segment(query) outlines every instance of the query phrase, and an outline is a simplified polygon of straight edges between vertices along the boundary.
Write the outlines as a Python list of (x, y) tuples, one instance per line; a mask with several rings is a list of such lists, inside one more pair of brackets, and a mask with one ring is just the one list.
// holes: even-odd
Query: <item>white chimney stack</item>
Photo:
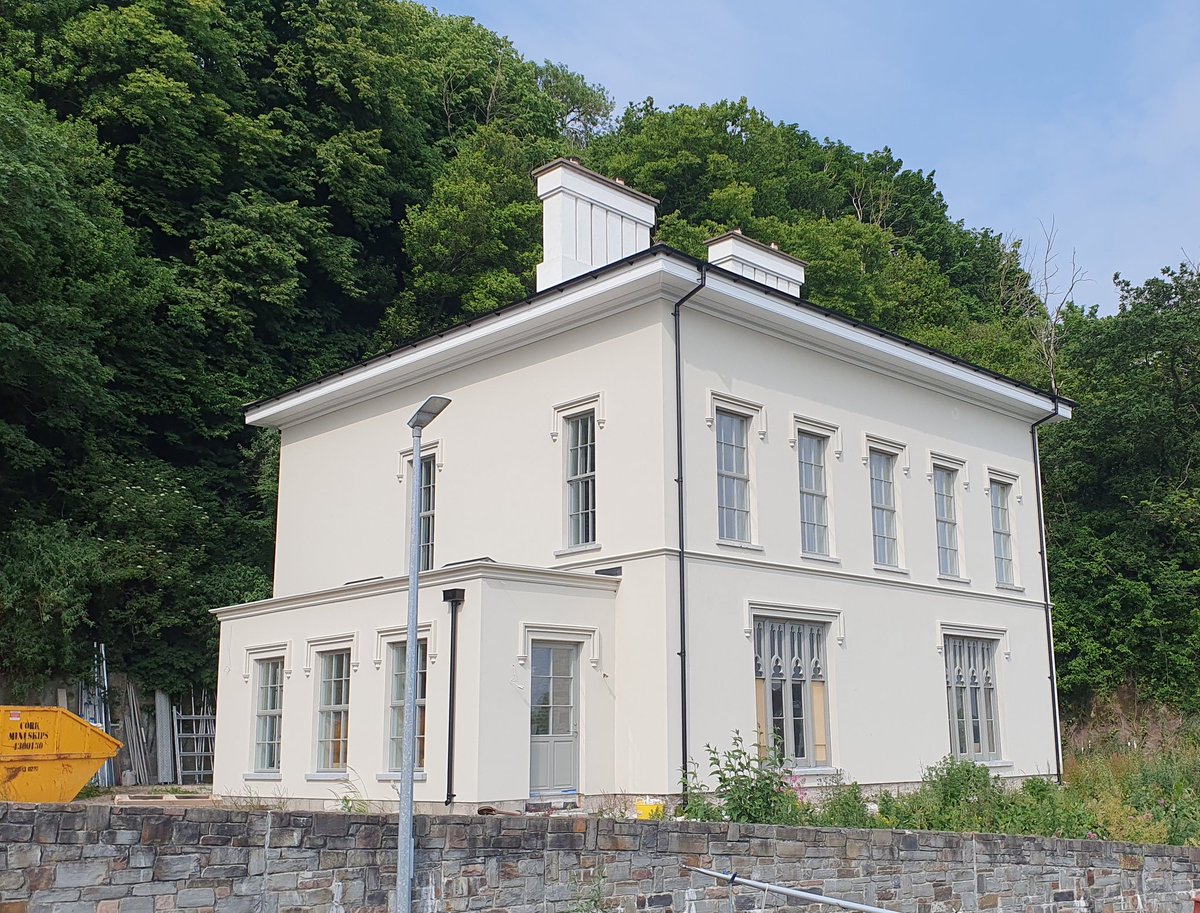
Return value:
[(781, 252), (774, 244), (768, 246), (743, 236), (740, 230), (736, 229), (707, 241), (709, 262), (762, 284), (772, 287), (792, 296), (800, 297), (805, 280), (806, 263)]
[(536, 287), (540, 291), (648, 248), (654, 223), (657, 200), (583, 167), (573, 159), (558, 158), (534, 170), (538, 196), (543, 205), (543, 262), (537, 266)]

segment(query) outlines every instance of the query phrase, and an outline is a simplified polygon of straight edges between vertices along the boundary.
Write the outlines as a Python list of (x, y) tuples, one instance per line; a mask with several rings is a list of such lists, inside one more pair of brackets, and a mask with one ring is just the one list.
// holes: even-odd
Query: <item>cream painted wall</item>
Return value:
[(398, 454), (412, 446), (406, 421), (425, 397), (435, 392), (450, 396), (454, 402), (425, 432), (426, 451), (438, 448), (435, 566), (485, 556), (507, 563), (552, 566), (578, 556), (554, 556), (565, 544), (563, 497), (564, 440), (551, 441), (556, 405), (599, 393), (597, 486), (604, 508), (598, 521), (599, 556), (657, 547), (664, 539), (663, 479), (647, 469), (664, 463), (662, 329), (659, 309), (642, 307), (449, 373), (417, 389), (405, 389), (283, 430), (274, 595), (308, 592), (376, 576), (396, 576), (406, 572), (407, 486), (397, 483)]
[[(1029, 599), (1041, 600), (1041, 573), (1031, 439), (1027, 422), (794, 345), (706, 313), (685, 310), (685, 452), (688, 458), (688, 549), (817, 567), (833, 567), (896, 582), (937, 584), (953, 592), (1013, 593), (997, 588), (994, 571), (988, 481), (989, 467), (1018, 476), (1010, 505), (1017, 579)], [(705, 423), (712, 414), (713, 394), (727, 394), (763, 407), (755, 428), (765, 427), (765, 439), (750, 435), (751, 479), (755, 548), (747, 549), (717, 543), (716, 431)], [(794, 435), (793, 414), (832, 425), (839, 430), (827, 453), (828, 506), (839, 564), (802, 558), (800, 546), (798, 454), (790, 442)], [(869, 434), (907, 445), (897, 460), (895, 479), (902, 572), (875, 570), (872, 549), (869, 468), (863, 463)], [(957, 488), (961, 572), (971, 583), (938, 581), (933, 486), (928, 477), (932, 452), (965, 460)], [(838, 437), (844, 452), (839, 460), (833, 454)]]
[[(941, 640), (942, 623), (988, 628), (1003, 642), (997, 662), (1004, 775), (1042, 773), (1053, 767), (1054, 752), (1029, 422), (949, 394), (794, 344), (731, 319), (710, 289), (683, 310), (685, 471), (687, 480), (689, 756), (703, 762), (706, 741), (723, 747), (735, 728), (750, 736), (755, 728), (752, 645), (745, 633), (750, 604), (838, 613), (827, 644), (833, 760), (848, 776), (869, 783), (910, 781), (949, 750)], [(455, 400), (426, 432), (426, 446), (439, 460), (435, 567), (485, 556), (513, 565), (568, 569), (593, 580), (596, 569), (622, 567), (615, 594), (505, 578), (472, 583), (461, 629), (457, 793), (461, 802), (521, 800), (529, 788), (528, 668), (519, 662), (523, 624), (597, 629), (599, 660), (580, 664), (583, 707), (581, 789), (586, 793), (668, 793), (678, 789), (681, 760), (672, 303), (682, 292), (669, 285), (639, 306), (283, 430), (275, 595), (281, 600), (367, 578), (395, 578), (404, 572), (408, 481), (397, 483), (398, 453), (410, 446), (406, 418), (432, 392)], [(298, 642), (352, 627), (370, 641), (386, 618), (402, 618), (402, 596), (392, 595), (228, 620), (222, 626), (218, 783), (222, 791), (241, 792), (250, 749), (251, 688), (240, 680), (246, 645), (268, 642), (283, 627)], [(714, 393), (760, 407), (751, 441), (754, 548), (716, 542)], [(555, 406), (597, 394), (598, 549), (564, 552), (564, 442)], [(835, 562), (801, 557), (794, 415), (837, 427), (826, 460)], [(903, 574), (873, 567), (865, 435), (904, 443), (896, 474)], [(964, 580), (938, 580), (930, 452), (962, 459), (956, 505)], [(308, 734), (288, 750), (280, 788), (294, 796), (330, 795), (327, 783), (303, 779), (310, 765), (313, 682), (294, 671), (285, 689), (285, 732)], [(987, 488), (989, 468), (1017, 476), (1011, 507), (1018, 590), (995, 586)], [(375, 780), (383, 755), (383, 736), (352, 725), (351, 762), (374, 797), (391, 798), (390, 785)], [(440, 653), (429, 672), (429, 758), (444, 758), (446, 664)], [(360, 663), (351, 693), (382, 721), (384, 674)], [(422, 618), (437, 618), (436, 638), (449, 636), (439, 592), (457, 572), (435, 569), (422, 600)], [(416, 786), (418, 802), (439, 802), (445, 795), (444, 759)]]
[[(385, 802), (395, 798), (388, 762), (390, 644), (403, 643), (407, 596), (402, 580), (385, 583), (393, 592), (347, 599), (331, 593), (304, 607), (291, 608), (266, 600), (259, 614), (243, 614), (222, 623), (218, 695), (219, 714), (214, 792), (219, 795), (318, 799), (334, 804), (344, 794)], [(581, 787), (589, 793), (614, 793), (614, 706), (614, 594), (621, 582), (607, 578), (538, 580), (497, 568), (494, 572), (440, 573), (420, 590), (419, 631), (429, 645), (427, 671), (426, 767), (414, 790), (417, 803), (442, 803), (446, 794), (450, 628), (449, 607), (441, 601), (442, 589), (459, 586), (467, 591), (459, 617), (455, 790), (459, 803), (524, 799), (529, 793), (529, 718), (530, 668), (521, 651), (532, 637), (580, 644)], [(317, 697), (320, 679), (319, 651), (344, 647), (352, 651), (347, 775), (315, 772)], [(254, 660), (283, 656), (288, 675), (283, 688), (281, 765), (277, 777), (252, 773), (257, 685)]]

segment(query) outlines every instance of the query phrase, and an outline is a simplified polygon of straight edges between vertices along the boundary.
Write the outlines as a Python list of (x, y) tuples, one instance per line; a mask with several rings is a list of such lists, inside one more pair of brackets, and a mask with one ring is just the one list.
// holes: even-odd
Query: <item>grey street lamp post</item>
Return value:
[(418, 603), (420, 564), (420, 501), (422, 484), (421, 431), (451, 403), (450, 398), (435, 395), (428, 398), (408, 422), (412, 430), (413, 452), (413, 467), (411, 475), (407, 634), (405, 656), (404, 723), (403, 731), (397, 850), (396, 913), (411, 913), (415, 847), (413, 839), (413, 806), (417, 715), (416, 702), (418, 655)]

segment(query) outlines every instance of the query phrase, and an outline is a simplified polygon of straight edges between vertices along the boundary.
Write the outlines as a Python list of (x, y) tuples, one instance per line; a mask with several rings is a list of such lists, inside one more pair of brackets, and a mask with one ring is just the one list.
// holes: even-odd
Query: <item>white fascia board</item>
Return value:
[[(915, 380), (1032, 421), (1053, 413), (1058, 420), (1069, 418), (1071, 411), (1069, 404), (959, 364), (862, 327), (857, 327), (803, 306), (786, 303), (749, 285), (710, 272), (706, 290), (693, 299), (692, 306), (706, 306), (716, 316), (741, 317), (792, 337), (792, 341), (811, 347), (826, 346), (833, 351), (852, 355), (885, 372), (904, 379)], [(730, 300), (740, 306), (737, 312), (730, 311)], [(719, 295), (725, 301), (713, 300)]]
[(640, 303), (657, 290), (664, 256), (660, 255), (558, 292), (552, 289), (539, 295), (537, 299), (503, 314), (482, 319), (476, 324), (449, 329), (443, 336), (418, 343), (413, 347), (324, 379), (246, 410), (246, 424), (268, 427), (284, 427), (395, 390), (471, 362), (534, 342)]

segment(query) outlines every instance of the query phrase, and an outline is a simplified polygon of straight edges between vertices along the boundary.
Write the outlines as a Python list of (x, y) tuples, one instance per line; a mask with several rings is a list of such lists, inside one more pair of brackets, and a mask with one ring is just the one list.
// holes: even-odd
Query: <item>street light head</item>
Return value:
[(408, 422), (409, 426), (415, 429), (423, 429), (449, 405), (451, 401), (448, 397), (437, 395), (429, 396)]

